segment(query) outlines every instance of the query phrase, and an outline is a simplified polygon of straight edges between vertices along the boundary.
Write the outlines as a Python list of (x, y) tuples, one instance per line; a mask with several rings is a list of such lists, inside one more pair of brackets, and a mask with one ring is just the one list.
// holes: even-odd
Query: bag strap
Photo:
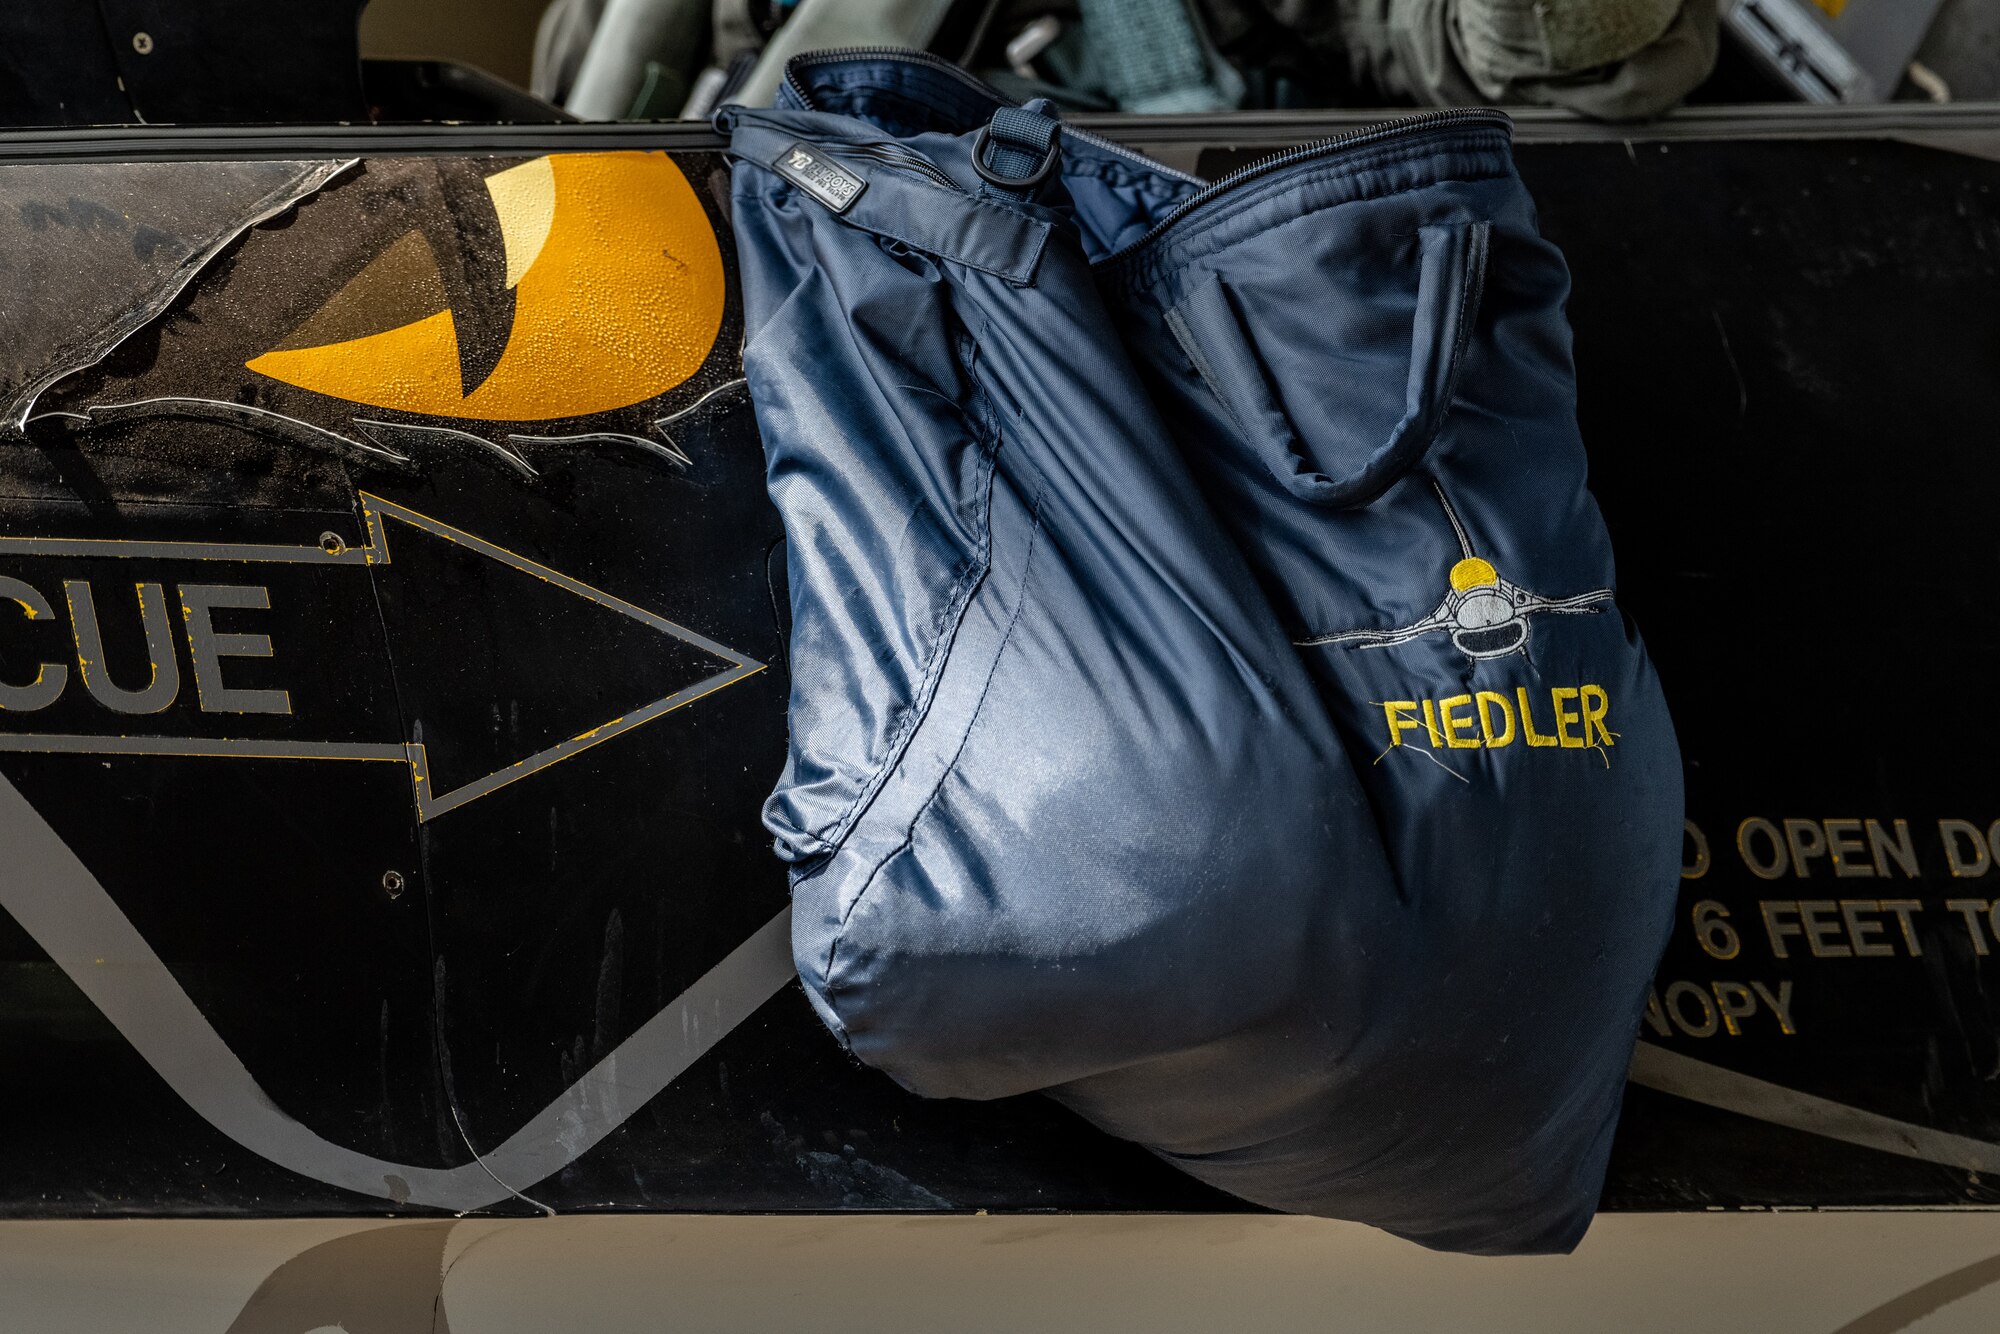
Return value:
[(997, 201), (939, 187), (919, 175), (885, 163), (884, 157), (921, 160), (915, 153), (888, 140), (852, 141), (819, 134), (804, 138), (800, 117), (730, 108), (717, 121), (731, 135), (730, 156), (777, 175), (845, 224), (903, 243), (919, 251), (985, 271), (1018, 286), (1031, 286), (1052, 224)]
[(1270, 384), (1220, 275), (1213, 272), (1166, 314), (1166, 323), (1198, 372), (1279, 483), (1298, 498), (1326, 508), (1358, 508), (1372, 502), (1419, 463), (1430, 448), (1449, 413), (1464, 348), (1476, 319), (1488, 256), (1490, 224), (1485, 221), (1427, 226), (1420, 229), (1420, 270), (1404, 414), (1382, 446), (1353, 474), (1336, 480), (1315, 469)]
[(1048, 103), (1039, 99), (1024, 107), (998, 107), (988, 124), (980, 128), (971, 151), (974, 169), (986, 184), (981, 193), (1019, 201), (1030, 198), (1037, 186), (1054, 172), (1060, 159), (1059, 122), (1038, 109)]

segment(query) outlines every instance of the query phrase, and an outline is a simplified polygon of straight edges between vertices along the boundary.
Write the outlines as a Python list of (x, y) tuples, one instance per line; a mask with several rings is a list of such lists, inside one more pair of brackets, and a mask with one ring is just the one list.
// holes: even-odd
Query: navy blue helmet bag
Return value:
[(920, 1093), (984, 1098), (1038, 1088), (1204, 1180), (1266, 1206), (1364, 1220), (1436, 1247), (1503, 1254), (1572, 1248), (1596, 1205), (1645, 987), (1665, 942), (1678, 879), (1682, 780), (1670, 722), (1643, 645), (1615, 602), (1610, 547), (1583, 478), (1560, 255), (1540, 237), (1499, 116), (1449, 112), (1279, 156), (1208, 187), (1004, 99), (940, 61), (878, 53), (801, 56), (776, 111), (729, 111), (752, 392), (790, 547), (794, 672), (791, 758), (765, 815), (795, 873), (794, 953), (809, 996), (854, 1053)]
[(1306, 1081), (1267, 1077), (1275, 1061), (1331, 1069), (1367, 1001), (1369, 975), (1328, 961), (1394, 954), (1399, 903), (1366, 799), (1294, 646), (1184, 469), (1097, 295), (1074, 230), (1044, 205), (980, 193), (967, 136), (902, 142), (841, 116), (737, 110), (729, 113), (747, 336), (745, 364), (767, 450), (769, 489), (786, 522), (791, 611), (790, 753), (765, 817), (794, 873), (794, 958), (812, 1004), (853, 1053), (919, 1093), (984, 1098), (1052, 1088), (1103, 1105), (1115, 1130), (1236, 1180), (1277, 1126), (1307, 1128)]

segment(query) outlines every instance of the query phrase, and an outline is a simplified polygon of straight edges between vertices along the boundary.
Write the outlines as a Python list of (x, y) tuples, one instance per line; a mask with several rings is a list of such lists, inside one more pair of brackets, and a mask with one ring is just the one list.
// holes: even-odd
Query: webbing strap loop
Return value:
[(1060, 157), (1058, 120), (1022, 106), (997, 109), (989, 122), (979, 130), (972, 151), (973, 166), (978, 175), (992, 186), (1023, 199), (1055, 170)]

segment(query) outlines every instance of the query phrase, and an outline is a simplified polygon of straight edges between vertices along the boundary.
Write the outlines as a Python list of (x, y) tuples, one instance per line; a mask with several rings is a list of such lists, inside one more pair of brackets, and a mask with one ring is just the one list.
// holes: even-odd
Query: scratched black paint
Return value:
[[(2000, 960), (1975, 958), (1947, 898), (1996, 895), (1995, 880), (1953, 880), (1937, 843), (1936, 820), (2000, 817), (2000, 780), (1978, 722), (2000, 636), (1987, 588), (1995, 568), (1992, 430), (2000, 330), (2000, 164), (1898, 142), (1523, 147), (1521, 167), (1573, 269), (1580, 407), (1598, 492), (1620, 556), (1621, 594), (1642, 622), (1666, 683), (1688, 766), (1689, 814), (1712, 840), (1713, 871), (1684, 887), (1684, 915), (1702, 898), (1726, 902), (1745, 941), (1739, 959), (1712, 960), (1685, 926), (1672, 945), (1660, 978), (1794, 980), (1798, 1036), (1786, 1037), (1767, 1019), (1738, 1038), (1667, 1038), (1664, 1044), (1798, 1090), (1976, 1139), (2000, 1141)], [(1772, 1127), (1637, 1089), (1622, 1127), (1610, 1199), (1647, 1207), (1750, 1203), (1997, 1203), (2000, 1191), (1965, 1172)], [(1822, 858), (1809, 879), (1757, 880), (1733, 846), (1738, 823), (1751, 817), (1908, 819), (1922, 879), (1835, 878)], [(1759, 900), (1917, 898), (1922, 958), (1774, 958), (1757, 915)]]

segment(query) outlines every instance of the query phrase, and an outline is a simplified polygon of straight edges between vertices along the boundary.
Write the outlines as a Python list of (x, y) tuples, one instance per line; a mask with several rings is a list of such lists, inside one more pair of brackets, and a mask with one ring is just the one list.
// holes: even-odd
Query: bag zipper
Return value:
[(1225, 175), (1179, 203), (1142, 235), (1092, 267), (1103, 268), (1115, 265), (1134, 252), (1146, 246), (1195, 209), (1264, 175), (1316, 157), (1331, 156), (1397, 139), (1462, 125), (1487, 125), (1511, 130), (1512, 120), (1502, 112), (1484, 108), (1440, 110), (1308, 143), (1259, 159)]
[[(1462, 125), (1488, 125), (1511, 129), (1512, 120), (1502, 112), (1484, 108), (1456, 108), (1431, 112), (1304, 144), (1248, 164), (1211, 183), (1169, 167), (1106, 138), (1064, 123), (1061, 131), (1152, 172), (1203, 187), (1180, 202), (1140, 237), (1092, 266), (1101, 268), (1113, 265), (1147, 245), (1189, 213), (1225, 193), (1266, 174), (1311, 159), (1376, 145), (1386, 141)], [(813, 108), (812, 95), (799, 76), (800, 70), (817, 65), (858, 60), (892, 60), (945, 73), (985, 97), (998, 97), (1002, 104), (1014, 104), (956, 65), (929, 53), (893, 48), (858, 48), (817, 52), (795, 57), (787, 64), (785, 83), (801, 104)]]
[[(956, 193), (963, 193), (963, 187), (924, 155), (892, 140), (855, 141), (809, 139), (802, 142), (834, 158), (861, 159), (884, 167), (918, 174), (933, 184)], [(726, 109), (731, 116), (740, 115), (756, 123), (760, 113), (749, 108), (731, 107)]]
[[(1000, 105), (1018, 105), (956, 65), (930, 53), (900, 48), (852, 48), (813, 52), (792, 58), (787, 64), (785, 80), (787, 86), (803, 105), (816, 109), (809, 91), (797, 75), (799, 70), (810, 66), (856, 60), (889, 60), (920, 66), (947, 74), (984, 97), (997, 98)], [(1169, 167), (1112, 140), (1064, 122), (1060, 134), (1078, 139), (1146, 170), (1188, 184), (1203, 185), (1201, 178)]]
[(814, 145), (835, 157), (861, 158), (890, 168), (908, 171), (921, 175), (934, 184), (956, 193), (964, 192), (957, 182), (923, 155), (900, 144), (888, 143), (862, 143), (843, 141), (814, 141)]

